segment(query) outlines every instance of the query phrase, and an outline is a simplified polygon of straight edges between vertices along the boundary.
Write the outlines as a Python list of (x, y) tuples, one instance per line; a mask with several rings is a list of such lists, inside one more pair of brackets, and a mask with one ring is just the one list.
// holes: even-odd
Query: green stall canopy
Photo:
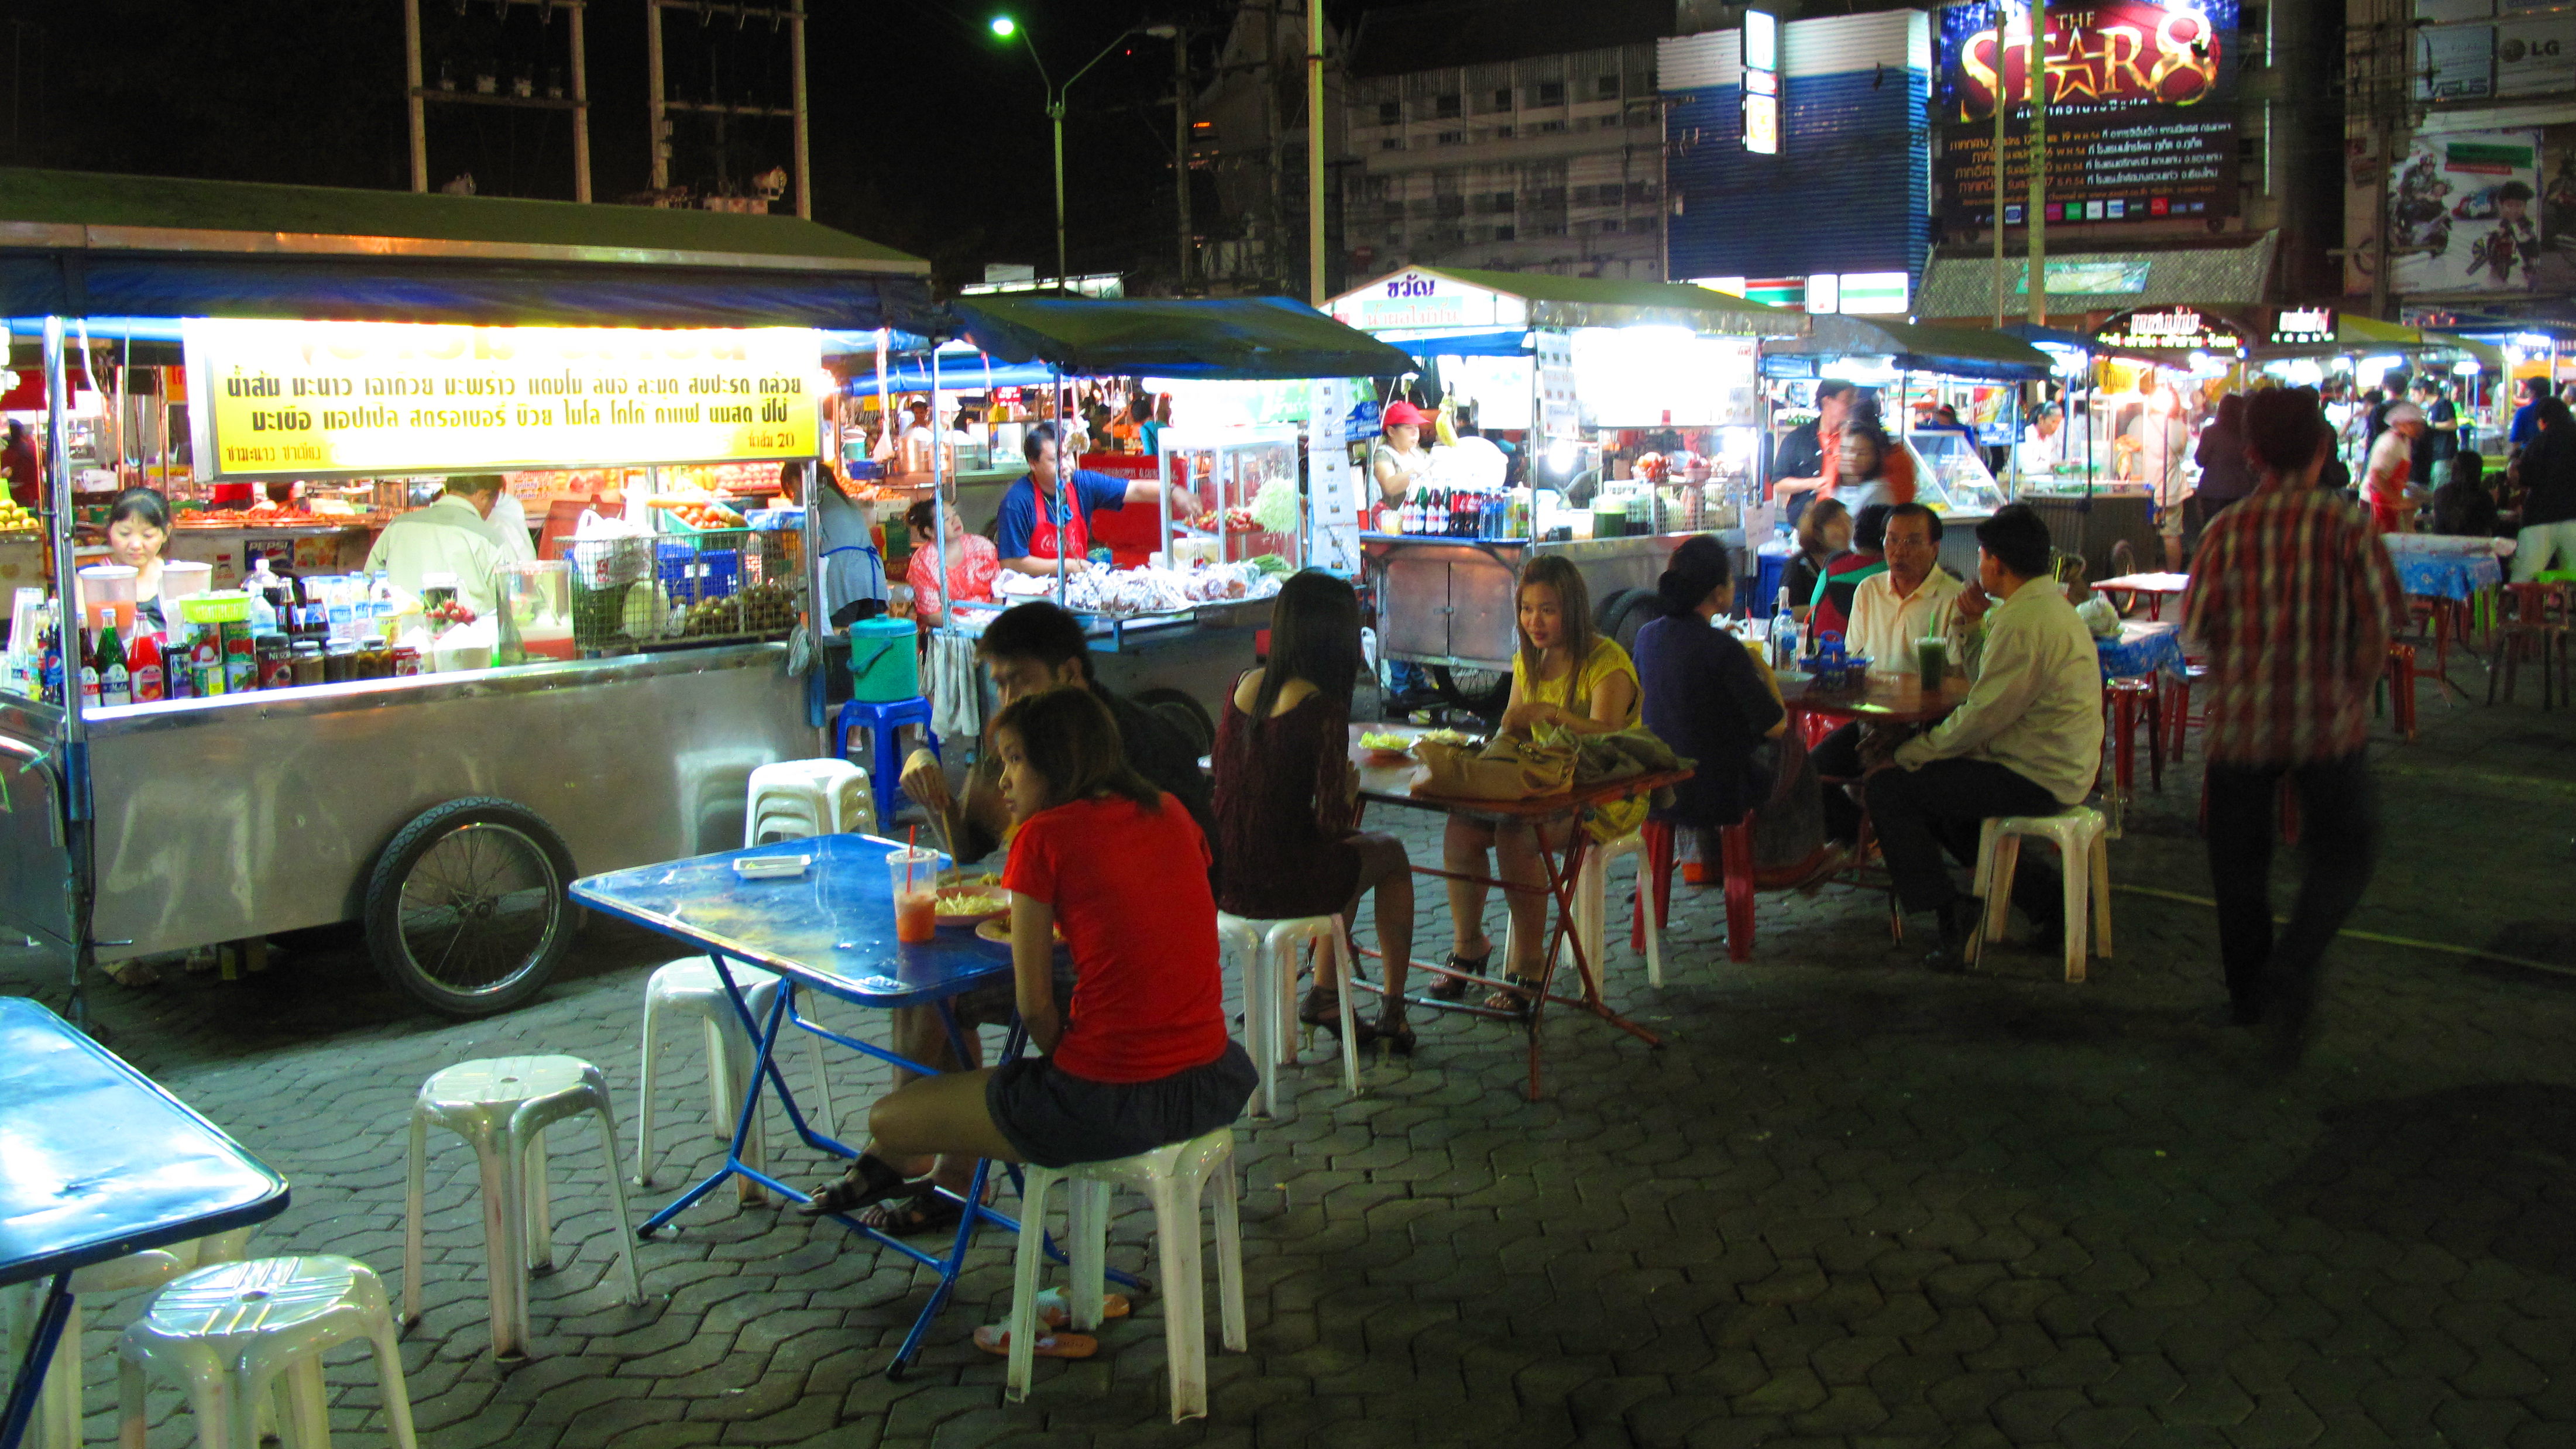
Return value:
[(1006, 363), (1039, 362), (1086, 376), (1137, 376), (1213, 380), (1395, 377), (1417, 370), (1409, 355), (1291, 299), (1272, 297), (1196, 300), (1127, 300), (984, 293), (957, 298), (947, 304), (977, 347)]

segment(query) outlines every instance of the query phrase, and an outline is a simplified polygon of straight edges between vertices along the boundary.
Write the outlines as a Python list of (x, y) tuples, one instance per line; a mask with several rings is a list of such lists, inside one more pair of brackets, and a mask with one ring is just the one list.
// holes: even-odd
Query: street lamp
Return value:
[(1058, 255), (1057, 283), (1063, 286), (1069, 274), (1066, 238), (1066, 212), (1062, 136), (1066, 94), (1072, 85), (1127, 39), (1138, 34), (1161, 39), (1175, 39), (1180, 33), (1175, 25), (1134, 26), (1123, 31), (1061, 86), (1054, 85), (1032, 40), (1011, 15), (994, 16), (989, 25), (995, 37), (1007, 41), (1016, 37), (1028, 51), (1039, 70), (1047, 94), (1046, 113), (1052, 124), (1057, 249)]

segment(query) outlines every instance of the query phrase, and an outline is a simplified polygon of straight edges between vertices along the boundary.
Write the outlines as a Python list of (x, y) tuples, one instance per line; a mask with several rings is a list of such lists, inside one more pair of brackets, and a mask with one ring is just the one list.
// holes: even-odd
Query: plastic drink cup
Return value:
[(934, 850), (906, 849), (891, 852), (886, 858), (890, 873), (890, 884), (893, 898), (897, 941), (910, 944), (926, 943), (935, 939), (937, 904), (936, 889), (940, 858)]
[(1943, 687), (1948, 669), (1947, 638), (1927, 637), (1917, 641), (1916, 654), (1922, 688), (1927, 692), (1936, 692)]

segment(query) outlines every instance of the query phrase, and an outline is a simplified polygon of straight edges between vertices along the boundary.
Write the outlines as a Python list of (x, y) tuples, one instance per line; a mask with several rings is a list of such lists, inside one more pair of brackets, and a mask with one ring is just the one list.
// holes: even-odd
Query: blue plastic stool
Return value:
[(931, 728), (931, 708), (925, 697), (915, 696), (908, 699), (886, 702), (847, 701), (841, 706), (836, 720), (835, 753), (839, 758), (850, 759), (850, 739), (855, 729), (868, 729), (873, 739), (873, 763), (868, 767), (880, 830), (890, 830), (894, 819), (902, 760), (896, 735), (905, 725), (917, 726), (934, 758), (939, 754), (939, 739)]

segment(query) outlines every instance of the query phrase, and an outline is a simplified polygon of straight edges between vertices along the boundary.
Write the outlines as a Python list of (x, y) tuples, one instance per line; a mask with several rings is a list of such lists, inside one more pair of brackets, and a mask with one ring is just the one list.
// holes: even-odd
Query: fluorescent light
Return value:
[(1757, 10), (1749, 10), (1745, 13), (1742, 38), (1742, 62), (1746, 67), (1770, 71), (1778, 71), (1778, 55), (1779, 21), (1775, 15)]
[(1827, 314), (1840, 312), (1840, 278), (1838, 274), (1820, 273), (1806, 277), (1804, 309), (1811, 314)]

